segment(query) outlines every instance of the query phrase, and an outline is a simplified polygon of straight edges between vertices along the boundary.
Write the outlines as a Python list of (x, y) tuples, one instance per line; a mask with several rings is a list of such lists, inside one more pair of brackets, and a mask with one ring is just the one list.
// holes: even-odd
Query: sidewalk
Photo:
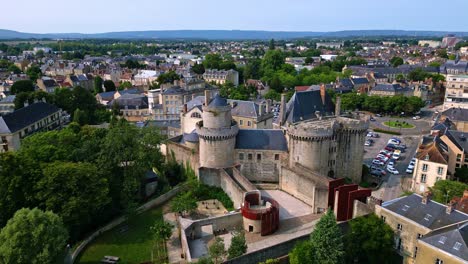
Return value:
[(168, 257), (169, 263), (187, 263), (184, 261), (186, 260), (181, 257), (182, 251), (183, 253), (182, 248), (179, 237), (179, 234), (177, 221), (175, 216), (174, 213), (167, 213), (163, 215), (164, 221), (171, 223), (173, 226), (172, 234), (168, 241), (166, 241), (166, 246), (168, 254)]

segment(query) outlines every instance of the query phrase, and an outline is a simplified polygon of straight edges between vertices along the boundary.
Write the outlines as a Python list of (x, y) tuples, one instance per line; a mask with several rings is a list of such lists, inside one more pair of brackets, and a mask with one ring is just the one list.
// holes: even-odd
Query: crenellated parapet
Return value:
[(346, 133), (353, 134), (360, 134), (367, 133), (367, 131), (369, 127), (369, 123), (370, 122), (361, 120), (348, 118), (344, 117), (338, 117), (337, 120), (338, 121), (340, 125), (339, 130)]
[(338, 128), (338, 124), (334, 120), (330, 119), (331, 120), (325, 120), (313, 122), (307, 122), (289, 126), (287, 129), (287, 133), (290, 138), (295, 140), (311, 142), (318, 142), (326, 140), (335, 140), (336, 129)]
[(199, 138), (203, 139), (207, 141), (219, 141), (228, 140), (236, 137), (239, 131), (239, 128), (236, 122), (234, 121), (231, 122), (231, 127), (229, 128), (207, 128), (203, 126), (203, 121), (201, 121), (197, 123), (196, 130), (199, 137)]

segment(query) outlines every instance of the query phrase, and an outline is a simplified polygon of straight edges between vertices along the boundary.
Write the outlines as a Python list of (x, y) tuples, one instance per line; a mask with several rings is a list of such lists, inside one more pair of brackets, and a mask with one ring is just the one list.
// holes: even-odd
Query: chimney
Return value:
[(264, 107), (263, 103), (260, 103), (259, 106), (259, 116), (262, 116), (264, 114), (263, 111), (263, 107)]
[(465, 190), (463, 194), (463, 199), (467, 199), (468, 197), (468, 190)]
[(266, 102), (266, 113), (269, 113), (271, 110), (271, 99), (267, 99)]
[(188, 96), (187, 95), (183, 95), (183, 103), (187, 103), (188, 99), (187, 101)]
[(24, 103), (24, 107), (28, 107), (29, 106), (29, 102), (26, 100)]
[(183, 113), (187, 113), (188, 109), (187, 111), (187, 105), (186, 102), (183, 106)]
[(453, 212), (456, 202), (454, 201), (450, 201), (447, 205), (446, 209), (446, 213), (449, 214), (451, 214)]
[(427, 203), (429, 200), (431, 193), (429, 192), (425, 192), (422, 196), (422, 204), (427, 204)]
[(339, 96), (336, 97), (335, 110), (335, 116), (340, 116), (341, 112), (341, 97)]
[(320, 86), (320, 95), (322, 100), (322, 104), (325, 104), (325, 100), (326, 92), (325, 86), (326, 85), (322, 84)]
[(46, 103), (46, 98), (44, 96), (42, 99), (42, 102)]
[(279, 118), (279, 124), (280, 126), (283, 125), (286, 117), (286, 94), (284, 93), (282, 94), (281, 95), (281, 101)]
[(173, 82), (174, 86), (178, 86), (179, 82), (178, 80), (174, 80)]
[(205, 90), (205, 106), (208, 106), (211, 100), (210, 93), (210, 91), (209, 90)]

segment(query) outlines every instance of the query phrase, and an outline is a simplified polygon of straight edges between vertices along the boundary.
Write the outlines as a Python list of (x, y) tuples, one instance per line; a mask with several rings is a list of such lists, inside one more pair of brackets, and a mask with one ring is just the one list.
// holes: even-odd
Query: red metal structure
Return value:
[[(271, 234), (276, 231), (279, 227), (279, 204), (273, 199), (266, 197), (260, 197), (260, 192), (256, 191), (246, 193), (244, 197), (244, 201), (241, 207), (241, 211), (244, 218), (257, 221), (261, 221), (261, 235), (264, 236)], [(269, 203), (269, 206), (266, 205)]]

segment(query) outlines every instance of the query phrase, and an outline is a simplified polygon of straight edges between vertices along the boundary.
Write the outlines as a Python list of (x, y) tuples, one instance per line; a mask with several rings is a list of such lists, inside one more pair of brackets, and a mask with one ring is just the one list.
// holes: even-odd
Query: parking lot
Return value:
[[(420, 136), (396, 136), (398, 138), (402, 140), (402, 144), (406, 144), (406, 151), (402, 152), (399, 159), (395, 163), (395, 167), (398, 171), (400, 175), (394, 175), (388, 172), (381, 179), (383, 182), (380, 189), (372, 194), (375, 196), (384, 200), (385, 201), (399, 197), (403, 192), (401, 185), (401, 178), (411, 178), (411, 174), (406, 173), (406, 170), (411, 160), (415, 155), (416, 149), (420, 140)], [(372, 166), (372, 160), (378, 155), (381, 150), (385, 148), (389, 139), (395, 136), (381, 133), (376, 133), (380, 136), (378, 138), (372, 137), (374, 143), (370, 146), (365, 146), (364, 161), (366, 165)], [(386, 164), (383, 166), (376, 166), (385, 170), (386, 170)]]

